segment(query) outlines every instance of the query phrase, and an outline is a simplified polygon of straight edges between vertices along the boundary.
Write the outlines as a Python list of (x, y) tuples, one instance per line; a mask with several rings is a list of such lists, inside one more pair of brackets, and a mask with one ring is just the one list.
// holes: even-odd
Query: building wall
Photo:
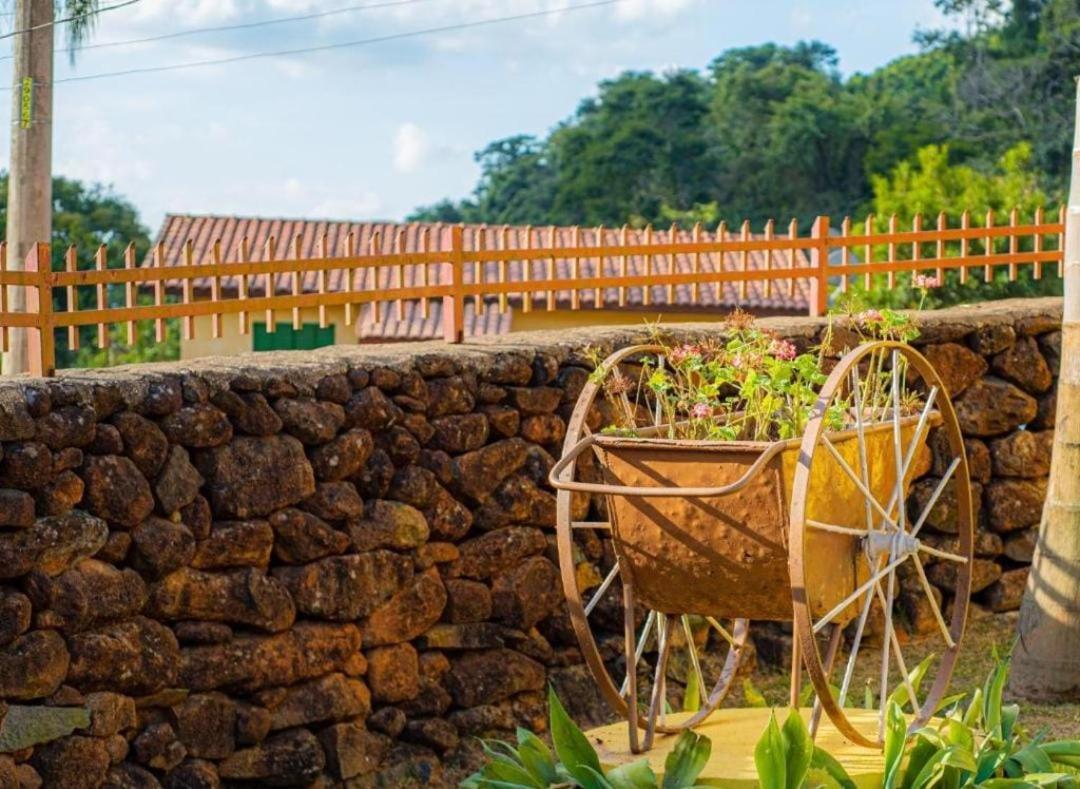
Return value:
[[(209, 315), (195, 317), (195, 338), (189, 341), (181, 337), (180, 348), (180, 358), (185, 360), (213, 356), (232, 356), (253, 350), (253, 329), (246, 334), (240, 334), (238, 313), (222, 317), (222, 337), (214, 339), (212, 335), (212, 319)], [(327, 319), (329, 324), (335, 327), (335, 344), (352, 344), (356, 342), (354, 328), (344, 324), (344, 306), (327, 306)], [(302, 321), (306, 323), (318, 323), (318, 308), (306, 308), (301, 311)], [(275, 312), (276, 323), (292, 323), (291, 310)], [(250, 314), (250, 323), (266, 322), (265, 312)]]

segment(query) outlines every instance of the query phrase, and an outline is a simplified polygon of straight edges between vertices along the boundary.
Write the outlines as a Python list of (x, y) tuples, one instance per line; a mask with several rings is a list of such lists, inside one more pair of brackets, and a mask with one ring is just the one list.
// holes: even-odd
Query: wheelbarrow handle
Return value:
[(785, 448), (787, 442), (779, 441), (773, 442), (754, 462), (738, 480), (723, 486), (715, 487), (639, 487), (580, 482), (564, 478), (564, 474), (581, 453), (596, 443), (597, 436), (590, 434), (573, 446), (552, 468), (547, 479), (554, 488), (565, 491), (641, 497), (690, 497), (699, 498), (725, 496), (736, 492), (748, 484), (772, 458)]

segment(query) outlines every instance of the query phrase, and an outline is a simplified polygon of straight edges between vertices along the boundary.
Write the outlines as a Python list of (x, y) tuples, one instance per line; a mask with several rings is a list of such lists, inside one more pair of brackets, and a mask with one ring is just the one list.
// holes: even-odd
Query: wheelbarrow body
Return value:
[[(724, 442), (600, 436), (592, 446), (607, 484), (625, 488), (664, 487), (691, 488), (719, 487), (739, 480), (763, 453), (771, 452), (771, 459), (742, 487), (729, 495), (710, 497), (664, 497), (611, 494), (606, 495), (614, 549), (639, 601), (657, 612), (789, 622), (793, 618), (791, 581), (789, 571), (789, 523), (795, 466), (799, 458), (801, 440), (779, 442)], [(806, 593), (813, 610), (820, 615), (837, 605), (868, 577), (867, 561), (861, 561), (855, 537), (840, 533), (823, 532)], [(814, 464), (806, 517), (826, 524), (865, 531), (868, 517), (880, 528), (880, 515), (871, 511), (856, 484), (833, 457)], [(894, 427), (890, 421), (865, 426), (869, 489), (883, 507), (894, 498), (896, 478)], [(830, 434), (834, 447), (852, 470), (863, 468), (854, 429)], [(926, 461), (913, 463), (905, 483), (924, 471), (930, 458), (924, 439), (917, 451)], [(902, 440), (907, 443), (915, 429), (916, 418), (901, 419)], [(853, 605), (837, 619), (842, 623), (857, 615)]]

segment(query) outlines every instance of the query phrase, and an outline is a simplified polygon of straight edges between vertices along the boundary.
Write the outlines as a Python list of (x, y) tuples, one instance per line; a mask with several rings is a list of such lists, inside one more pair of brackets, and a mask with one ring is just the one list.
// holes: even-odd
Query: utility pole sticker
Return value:
[(21, 101), (20, 124), (21, 128), (25, 129), (29, 129), (32, 123), (33, 107), (33, 77), (24, 77), (22, 81), (21, 90)]

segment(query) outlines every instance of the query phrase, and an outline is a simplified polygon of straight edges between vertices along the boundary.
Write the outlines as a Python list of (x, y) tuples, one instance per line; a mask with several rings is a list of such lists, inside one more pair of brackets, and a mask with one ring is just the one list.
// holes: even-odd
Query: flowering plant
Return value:
[[(598, 366), (593, 378), (602, 384), (614, 418), (604, 432), (617, 435), (639, 436), (647, 425), (661, 426), (644, 435), (672, 438), (732, 441), (739, 440), (771, 441), (795, 438), (803, 434), (826, 376), (826, 349), (832, 346), (834, 329), (832, 320), (820, 347), (802, 353), (793, 343), (755, 325), (751, 316), (738, 312), (728, 318), (718, 336), (690, 342), (670, 343), (654, 328), (653, 342), (664, 349), (653, 358), (644, 359), (638, 367), (607, 370)], [(859, 342), (872, 339), (910, 340), (917, 334), (906, 315), (888, 310), (869, 310), (846, 317)], [(885, 408), (892, 374), (885, 353), (872, 355), (860, 400), (867, 409)], [(826, 414), (831, 429), (842, 429), (849, 404), (839, 403)]]

